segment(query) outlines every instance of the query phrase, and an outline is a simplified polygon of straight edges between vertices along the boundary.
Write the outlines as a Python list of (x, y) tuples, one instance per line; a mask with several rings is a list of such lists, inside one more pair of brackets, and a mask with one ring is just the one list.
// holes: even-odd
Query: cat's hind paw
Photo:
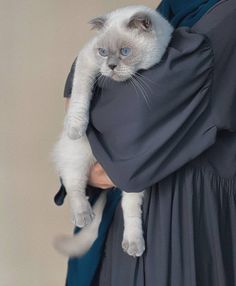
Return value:
[(70, 202), (72, 219), (72, 223), (78, 227), (82, 228), (90, 224), (93, 220), (95, 216), (92, 208), (90, 204), (86, 198), (84, 197), (74, 197)]
[(124, 237), (122, 243), (122, 247), (124, 251), (125, 252), (129, 255), (135, 257), (141, 257), (145, 250), (145, 242), (143, 238), (143, 236), (138, 236), (132, 238)]
[(93, 220), (95, 216), (92, 210), (93, 209), (86, 211), (79, 213), (80, 212), (73, 213), (72, 218), (72, 223), (77, 226), (77, 227), (82, 228), (92, 223)]

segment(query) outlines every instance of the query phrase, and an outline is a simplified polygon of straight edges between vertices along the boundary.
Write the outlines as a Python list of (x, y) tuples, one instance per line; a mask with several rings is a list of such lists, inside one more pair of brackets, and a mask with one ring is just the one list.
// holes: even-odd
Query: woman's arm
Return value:
[[(172, 42), (162, 62), (149, 70), (141, 72), (141, 77), (135, 89), (130, 81), (125, 83), (108, 80), (102, 82), (102, 90), (97, 86), (91, 104), (90, 123), (86, 132), (94, 155), (117, 187), (128, 192), (138, 192), (154, 184), (175, 171), (204, 151), (215, 142), (216, 133), (210, 112), (210, 97), (212, 78), (213, 55), (207, 39), (203, 35), (192, 33), (189, 28), (178, 29), (174, 34)], [(74, 69), (73, 65), (67, 79), (64, 96), (70, 97), (72, 88)], [(149, 106), (147, 106), (144, 96), (144, 88), (149, 97)]]
[[(211, 89), (214, 63), (212, 50), (207, 38), (203, 35), (193, 32), (187, 28), (177, 29), (173, 36), (173, 40), (166, 54), (161, 63), (146, 71), (140, 71), (139, 87), (142, 83), (142, 87), (138, 95), (131, 82), (121, 83), (110, 81), (102, 84), (102, 91), (95, 94), (94, 101), (91, 108), (90, 127), (87, 133), (89, 141), (95, 156), (117, 187), (128, 192), (138, 192), (158, 182), (174, 172), (199, 155), (205, 150), (215, 143), (216, 135), (216, 127), (212, 117), (211, 106)], [(149, 107), (145, 101), (142, 90), (145, 90), (149, 97)]]
[[(194, 29), (182, 28), (175, 31), (172, 41), (167, 53), (160, 64), (147, 71), (141, 73), (140, 83), (150, 95), (151, 103), (148, 109), (142, 97), (143, 93), (141, 89), (138, 97), (137, 90), (129, 83), (103, 82), (101, 93), (98, 88), (92, 105), (90, 125), (87, 133), (94, 155), (117, 187), (129, 192), (139, 191), (158, 182), (195, 158), (215, 143), (217, 131), (222, 129), (236, 130), (236, 118), (233, 113), (236, 107), (234, 77), (233, 68), (235, 64), (236, 54), (234, 47), (236, 35), (234, 31), (236, 16), (235, 1), (224, 1), (202, 19)], [(219, 33), (225, 40), (219, 41)], [(73, 72), (69, 77), (73, 80)]]
[(65, 101), (65, 111), (67, 112), (70, 100), (70, 98), (66, 98)]

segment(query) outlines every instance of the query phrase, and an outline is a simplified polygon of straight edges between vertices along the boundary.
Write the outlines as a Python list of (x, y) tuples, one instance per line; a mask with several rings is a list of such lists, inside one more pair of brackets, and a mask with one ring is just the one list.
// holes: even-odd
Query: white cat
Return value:
[[(128, 6), (114, 11), (102, 17), (95, 18), (91, 21), (92, 27), (99, 32), (81, 51), (76, 60), (72, 92), (68, 113), (65, 118), (64, 129), (54, 151), (54, 156), (57, 168), (67, 191), (72, 214), (72, 218), (75, 225), (83, 228), (78, 235), (70, 238), (64, 237), (58, 240), (56, 245), (58, 249), (66, 255), (75, 256), (83, 255), (90, 247), (96, 238), (107, 194), (103, 191), (92, 210), (85, 193), (89, 169), (96, 161), (93, 155), (85, 133), (89, 119), (89, 111), (93, 85), (99, 76), (109, 77), (116, 81), (124, 81), (135, 77), (136, 72), (141, 69), (148, 69), (160, 61), (170, 40), (173, 28), (158, 12), (144, 6)], [(141, 256), (145, 249), (142, 226), (142, 204), (144, 192), (127, 193), (123, 189), (122, 206), (124, 221), (124, 230), (122, 246), (125, 252), (133, 256)]]

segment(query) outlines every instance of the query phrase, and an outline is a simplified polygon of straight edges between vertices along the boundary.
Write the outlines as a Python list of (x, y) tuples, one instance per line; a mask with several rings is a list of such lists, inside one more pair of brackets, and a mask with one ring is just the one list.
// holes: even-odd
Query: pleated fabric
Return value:
[[(217, 172), (210, 163), (207, 152), (156, 185), (150, 188), (146, 192), (143, 209), (144, 229), (146, 244), (146, 252), (141, 258), (128, 257), (122, 250), (121, 245), (123, 229), (122, 211), (119, 204), (106, 241), (105, 252), (98, 272), (93, 285), (106, 286), (189, 286), (236, 286), (236, 226), (235, 222), (236, 214), (236, 175), (224, 177), (221, 172)], [(236, 145), (236, 135), (223, 133), (222, 139), (226, 144), (225, 137)], [(226, 157), (236, 153), (235, 146), (225, 153)], [(216, 146), (210, 150), (215, 156)]]

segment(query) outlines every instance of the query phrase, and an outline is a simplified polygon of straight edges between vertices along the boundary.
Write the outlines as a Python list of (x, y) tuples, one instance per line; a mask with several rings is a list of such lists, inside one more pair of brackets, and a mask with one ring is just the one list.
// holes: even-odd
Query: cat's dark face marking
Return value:
[(123, 81), (129, 78), (136, 72), (137, 66), (140, 63), (142, 55), (141, 50), (136, 41), (130, 36), (118, 33), (107, 32), (99, 39), (95, 47), (94, 52), (101, 68), (100, 69), (101, 74), (105, 76), (110, 77), (115, 80), (119, 81)]

